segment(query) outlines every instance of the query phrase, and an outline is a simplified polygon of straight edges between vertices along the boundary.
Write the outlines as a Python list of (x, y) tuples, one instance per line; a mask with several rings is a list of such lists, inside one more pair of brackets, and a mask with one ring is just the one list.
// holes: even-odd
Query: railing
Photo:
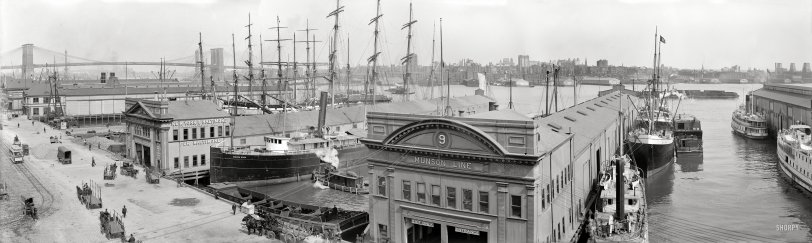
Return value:
[(340, 185), (332, 184), (324, 179), (320, 178), (316, 179), (324, 185), (336, 190), (353, 193), (356, 194), (369, 194), (369, 189), (367, 188), (363, 188), (351, 187)]
[(260, 151), (252, 150), (249, 148), (244, 147), (242, 148), (236, 147), (232, 149), (228, 147), (216, 147), (220, 148), (223, 154), (240, 155), (297, 155), (304, 154), (313, 153), (313, 151), (307, 150), (298, 150), (294, 151), (288, 150), (275, 151), (261, 150)]

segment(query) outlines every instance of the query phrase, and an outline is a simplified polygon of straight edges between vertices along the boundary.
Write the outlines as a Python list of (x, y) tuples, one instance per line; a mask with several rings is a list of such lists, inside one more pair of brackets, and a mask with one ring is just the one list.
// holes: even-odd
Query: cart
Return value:
[(89, 183), (83, 183), (82, 187), (76, 186), (77, 193), (77, 197), (82, 204), (84, 204), (87, 209), (95, 209), (103, 207), (102, 200), (100, 194), (100, 187), (92, 182)]
[(64, 146), (60, 146), (58, 147), (58, 151), (57, 158), (58, 156), (58, 161), (63, 164), (71, 164), (72, 162), (72, 154), (70, 150), (66, 147)]
[(23, 202), (23, 214), (27, 216), (31, 216), (32, 219), (37, 220), (38, 218), (37, 214), (37, 210), (35, 206), (33, 198), (27, 198), (27, 199), (21, 196), (21, 198)]
[(119, 238), (123, 240), (125, 239), (125, 229), (122, 222), (120, 217), (115, 213), (111, 214), (106, 211), (102, 211), (99, 216), (100, 222), (100, 230), (103, 235), (108, 239)]
[(136, 170), (133, 164), (128, 162), (122, 162), (121, 172), (121, 175), (128, 176), (135, 178), (138, 172), (137, 168)]
[(117, 167), (115, 164), (111, 164), (111, 165), (106, 166), (104, 171), (104, 175), (103, 179), (106, 180), (113, 180), (116, 178), (116, 174), (115, 172)]
[(8, 200), (9, 197), (8, 192), (7, 185), (5, 183), (1, 183), (3, 184), (0, 184), (0, 200)]

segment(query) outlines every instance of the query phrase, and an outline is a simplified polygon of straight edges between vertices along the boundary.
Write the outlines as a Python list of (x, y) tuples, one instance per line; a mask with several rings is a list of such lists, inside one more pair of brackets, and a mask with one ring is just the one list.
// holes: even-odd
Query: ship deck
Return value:
[(265, 186), (249, 187), (245, 187), (245, 189), (264, 194), (271, 198), (320, 207), (336, 207), (347, 210), (356, 211), (369, 211), (369, 203), (368, 195), (361, 195), (329, 189), (322, 189), (314, 187), (314, 183), (309, 180), (297, 182)]

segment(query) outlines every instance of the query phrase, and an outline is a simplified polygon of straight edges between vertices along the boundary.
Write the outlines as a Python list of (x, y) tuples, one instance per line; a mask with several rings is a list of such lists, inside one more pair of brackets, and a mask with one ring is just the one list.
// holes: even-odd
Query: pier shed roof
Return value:
[(544, 153), (552, 151), (572, 135), (573, 145), (577, 152), (588, 147), (588, 144), (592, 142), (606, 130), (609, 125), (616, 122), (618, 118), (619, 103), (619, 99), (624, 99), (624, 109), (627, 113), (633, 109), (628, 97), (634, 100), (635, 98), (626, 94), (621, 95), (616, 91), (607, 95), (598, 97), (581, 103), (576, 106), (551, 114), (545, 117), (539, 116), (533, 119), (537, 121), (540, 139), (539, 145), (539, 152)]
[(753, 95), (765, 98), (783, 102), (802, 107), (807, 108), (812, 108), (812, 97), (805, 95), (801, 95), (792, 93), (775, 91), (766, 89), (758, 89), (760, 90), (753, 91)]

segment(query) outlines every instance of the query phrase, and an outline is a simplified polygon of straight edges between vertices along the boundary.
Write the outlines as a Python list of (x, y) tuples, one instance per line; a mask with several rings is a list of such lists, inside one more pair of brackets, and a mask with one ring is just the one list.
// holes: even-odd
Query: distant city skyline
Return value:
[[(812, 61), (812, 2), (796, 0), (677, 0), (541, 1), (519, 0), (414, 0), (415, 30), (412, 46), (421, 66), (431, 63), (432, 27), (443, 17), (444, 60), (450, 64), (467, 58), (482, 64), (497, 63), (503, 59), (527, 55), (532, 62), (574, 58), (587, 59), (592, 67), (598, 59), (605, 59), (613, 66), (651, 66), (655, 27), (668, 41), (663, 46), (662, 64), (670, 67), (696, 69), (719, 69), (736, 65), (743, 69), (773, 69), (775, 62), (800, 65)], [(277, 13), (284, 27), (281, 38), (292, 38), (293, 30), (304, 29), (308, 20), (319, 42), (315, 48), (319, 62), (327, 62), (328, 40), (334, 19), (326, 17), (337, 2), (330, 0), (277, 1), (242, 0), (234, 1), (144, 0), (112, 0), (106, 1), (72, 0), (63, 1), (51, 0), (19, 1), (0, 0), (0, 65), (20, 64), (20, 55), (4, 55), (26, 43), (61, 52), (67, 50), (70, 55), (108, 61), (153, 61), (190, 56), (197, 50), (198, 32), (202, 32), (204, 51), (220, 47), (227, 52), (226, 65), (231, 66), (231, 33), (235, 34), (239, 65), (247, 57), (246, 26), (249, 11), (252, 15), (255, 59), (259, 59), (259, 34), (264, 39), (276, 39), (276, 33), (267, 29), (276, 23)], [(339, 63), (346, 66), (346, 37), (351, 39), (351, 66), (364, 65), (372, 52), (372, 26), (367, 25), (375, 13), (375, 0), (343, 0), (344, 10), (340, 17)], [(383, 65), (396, 64), (405, 53), (406, 31), (399, 28), (407, 22), (409, 1), (382, 1), (381, 61)], [(263, 41), (264, 60), (276, 60), (276, 45)], [(282, 61), (292, 58), (291, 42), (283, 43)], [(304, 61), (305, 44), (297, 44), (297, 60)], [(440, 60), (439, 29), (437, 25), (435, 62)], [(35, 56), (35, 63), (51, 62), (52, 56)], [(303, 32), (296, 32), (297, 40), (305, 39)]]

